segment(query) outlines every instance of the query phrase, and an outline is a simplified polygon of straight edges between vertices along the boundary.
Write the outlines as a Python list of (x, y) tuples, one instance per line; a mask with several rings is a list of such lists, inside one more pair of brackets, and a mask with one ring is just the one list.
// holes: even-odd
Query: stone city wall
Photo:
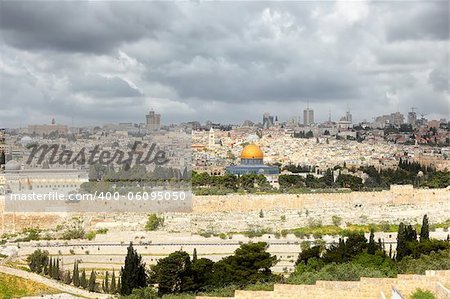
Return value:
[[(198, 233), (209, 232), (213, 233), (257, 230), (262, 228), (274, 231), (306, 226), (313, 220), (320, 220), (323, 225), (332, 224), (332, 216), (338, 216), (342, 218), (342, 224), (349, 223), (356, 224), (379, 223), (383, 221), (397, 224), (401, 221), (412, 223), (420, 222), (424, 214), (428, 214), (432, 223), (441, 222), (447, 220), (450, 213), (450, 188), (436, 189), (415, 189), (410, 185), (404, 186), (391, 186), (391, 190), (376, 192), (361, 192), (301, 194), (271, 194), (257, 195), (253, 194), (241, 195), (236, 194), (221, 196), (193, 196), (193, 213), (164, 213), (165, 220), (163, 229), (170, 232), (187, 232)], [(75, 215), (63, 213), (11, 213), (3, 212), (3, 204), (0, 197), (0, 232), (18, 232), (28, 227), (52, 228)], [(146, 212), (139, 214), (114, 214), (86, 213), (80, 215), (86, 220), (87, 228), (104, 226), (112, 230), (127, 227), (134, 230), (143, 230), (146, 220)], [(260, 211), (264, 214), (261, 218)]]
[[(244, 299), (293, 298), (315, 299), (317, 298), (330, 299), (369, 298), (375, 299), (390, 297), (393, 286), (404, 298), (408, 298), (419, 288), (433, 292), (438, 299), (448, 298), (448, 289), (444, 287), (450, 283), (449, 275), (450, 271), (434, 271), (433, 275), (428, 270), (425, 275), (400, 275), (396, 278), (361, 278), (360, 281), (317, 281), (315, 285), (298, 285), (274, 284), (274, 291), (254, 291), (236, 290), (233, 298), (238, 299)], [(197, 296), (196, 299), (209, 299), (213, 297)], [(438, 292), (435, 288), (439, 288)]]
[(322, 207), (340, 206), (368, 205), (398, 205), (428, 203), (449, 203), (450, 195), (450, 188), (434, 189), (414, 189), (412, 185), (394, 185), (389, 191), (369, 192), (352, 192), (330, 193), (281, 194), (272, 194), (258, 195), (252, 194), (240, 195), (234, 194), (222, 196), (195, 196), (193, 204), (193, 213), (208, 213), (222, 211), (240, 211), (271, 210), (279, 208), (292, 209), (318, 208)]

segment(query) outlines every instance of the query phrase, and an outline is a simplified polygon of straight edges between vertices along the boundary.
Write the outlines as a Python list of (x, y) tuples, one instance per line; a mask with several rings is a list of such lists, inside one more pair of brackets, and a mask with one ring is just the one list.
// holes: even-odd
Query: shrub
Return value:
[(342, 222), (342, 218), (336, 215), (332, 216), (332, 222), (334, 226), (340, 226)]
[(89, 240), (93, 240), (95, 238), (96, 234), (96, 232), (95, 231), (91, 231), (87, 233), (86, 233), (84, 237)]
[(436, 298), (432, 292), (425, 290), (423, 290), (419, 288), (412, 294), (410, 298), (413, 299), (436, 299)]
[(450, 263), (448, 262), (450, 259), (450, 249), (434, 252), (428, 255), (422, 255), (417, 259), (412, 258), (414, 257), (408, 256), (404, 257), (401, 261), (397, 263), (399, 273), (418, 274), (425, 274), (425, 270), (450, 270)]
[(147, 224), (146, 222), (145, 230), (149, 231), (153, 231), (158, 229), (159, 227), (163, 225), (164, 221), (164, 218), (162, 217), (158, 217), (156, 214), (152, 213), (148, 215)]
[(379, 277), (377, 278), (387, 277), (387, 275), (378, 269), (369, 267), (356, 263), (351, 262), (340, 264), (331, 263), (322, 267), (320, 263), (321, 261), (315, 258), (309, 260), (307, 265), (300, 263), (296, 268), (296, 270), (293, 275), (289, 278), (289, 282), (295, 284), (314, 284), (317, 280), (338, 281), (357, 281), (362, 277)]

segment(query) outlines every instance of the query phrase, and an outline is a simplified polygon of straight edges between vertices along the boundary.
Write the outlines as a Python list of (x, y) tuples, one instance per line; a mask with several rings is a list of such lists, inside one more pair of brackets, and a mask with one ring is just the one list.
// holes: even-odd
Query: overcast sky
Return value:
[(307, 104), (315, 110), (316, 120), (327, 120), (330, 110), (332, 119), (337, 120), (349, 106), (355, 120), (372, 120), (374, 116), (399, 111), (405, 114), (413, 107), (428, 118), (449, 118), (449, 47), (449, 1), (440, 1), (431, 3), (386, 1), (378, 3), (356, 2), (201, 2), (184, 3), (138, 2), (126, 3), (84, 2), (80, 3), (30, 2), (2, 2), (0, 6), (1, 27), (0, 84), (0, 126), (15, 127), (35, 123), (49, 123), (54, 116), (58, 123), (77, 125), (145, 121), (145, 113), (151, 108), (160, 113), (164, 124), (191, 120), (240, 123), (247, 119), (260, 122), (264, 112), (269, 112), (283, 120), (300, 115)]

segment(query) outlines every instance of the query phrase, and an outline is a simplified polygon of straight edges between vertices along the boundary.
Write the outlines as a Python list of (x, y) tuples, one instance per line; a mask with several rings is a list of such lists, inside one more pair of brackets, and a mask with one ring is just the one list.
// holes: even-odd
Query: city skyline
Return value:
[(163, 124), (197, 120), (239, 124), (248, 119), (258, 121), (266, 111), (282, 120), (302, 115), (308, 101), (317, 122), (326, 121), (331, 110), (333, 120), (339, 120), (350, 106), (354, 123), (397, 111), (406, 114), (414, 107), (430, 119), (449, 118), (448, 69), (448, 6), (446, 2), (382, 3), (353, 2), (313, 3), (127, 3), (23, 3), (1, 2), (1, 22), (2, 54), (0, 58), (0, 74), (1, 90), (0, 127), (13, 127), (47, 123), (54, 117), (61, 123), (77, 126), (124, 122), (145, 122), (144, 111), (153, 108), (164, 116)]

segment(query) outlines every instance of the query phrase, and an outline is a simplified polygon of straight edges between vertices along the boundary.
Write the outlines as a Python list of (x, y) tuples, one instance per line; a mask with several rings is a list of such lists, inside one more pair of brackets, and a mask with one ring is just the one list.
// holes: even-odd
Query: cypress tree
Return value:
[(113, 269), (111, 280), (110, 292), (111, 294), (115, 294), (116, 292), (116, 285), (115, 272)]
[(429, 224), (427, 215), (425, 214), (423, 218), (422, 225), (420, 232), (420, 240), (421, 242), (425, 240), (429, 240)]
[(79, 281), (79, 284), (82, 288), (86, 289), (88, 285), (87, 282), (85, 269), (83, 269), (83, 273), (82, 271), (81, 277)]
[(145, 265), (142, 261), (142, 256), (138, 254), (136, 250), (133, 247), (131, 242), (127, 250), (127, 255), (125, 259), (125, 264), (121, 271), (121, 282), (120, 295), (127, 295), (131, 294), (132, 290), (136, 288), (143, 288), (147, 286), (147, 275), (145, 269)]
[(51, 277), (52, 279), (53, 275), (53, 259), (54, 258), (50, 257), (48, 265), (48, 273), (49, 277)]
[(408, 225), (406, 228), (406, 241), (411, 242), (417, 241), (417, 233), (415, 229), (414, 229), (412, 225)]
[(59, 258), (57, 258), (56, 262), (55, 277), (56, 280), (60, 280), (61, 276), (60, 278), (60, 267)]
[(110, 289), (109, 286), (109, 273), (107, 270), (105, 274), (104, 285), (104, 292), (107, 293), (108, 293)]
[(392, 253), (392, 244), (390, 244), (389, 251), (389, 258), (393, 259), (391, 258), (393, 258)]
[(72, 280), (70, 272), (70, 270), (67, 270), (66, 276), (64, 278), (64, 283), (67, 284), (71, 284)]
[(374, 239), (374, 231), (372, 228), (370, 231), (370, 234), (368, 246), (367, 253), (373, 255), (376, 253), (376, 245)]
[(56, 279), (56, 270), (57, 272), (56, 264), (56, 260), (53, 260), (52, 270), (51, 277), (52, 279)]
[(120, 292), (121, 288), (121, 277), (119, 276), (118, 278), (116, 291), (119, 292)]
[(399, 261), (406, 255), (406, 249), (407, 251), (406, 244), (406, 231), (405, 226), (403, 222), (402, 221), (399, 225), (397, 236), (397, 243), (396, 256), (396, 260)]
[(384, 244), (381, 239), (382, 238), (378, 238), (378, 250), (385, 252), (384, 251)]
[(89, 292), (93, 292), (95, 291), (96, 283), (96, 275), (94, 270), (92, 270), (91, 273), (88, 285), (88, 290)]
[(76, 261), (74, 262), (73, 277), (73, 283), (75, 287), (79, 287), (80, 285), (80, 279), (79, 275), (78, 262)]
[(193, 262), (197, 261), (198, 257), (197, 256), (197, 251), (195, 247), (193, 251), (193, 255), (192, 262)]

